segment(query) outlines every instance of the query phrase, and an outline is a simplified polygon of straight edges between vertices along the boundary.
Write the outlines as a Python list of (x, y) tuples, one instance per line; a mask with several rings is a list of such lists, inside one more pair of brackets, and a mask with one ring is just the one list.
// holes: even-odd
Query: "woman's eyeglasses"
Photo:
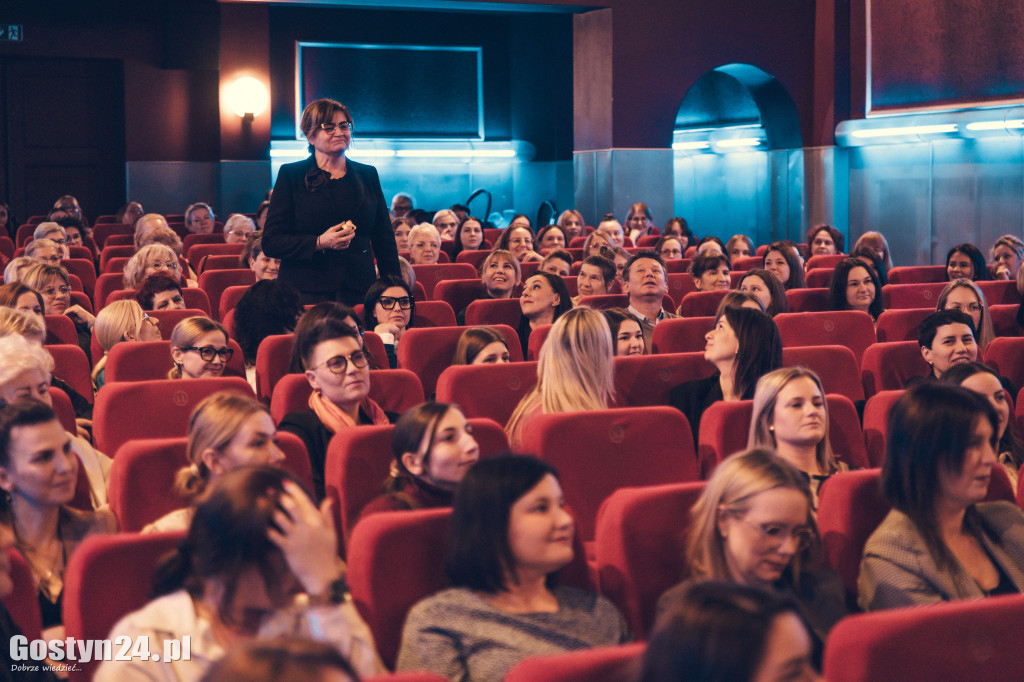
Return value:
[(332, 357), (321, 364), (310, 368), (312, 371), (321, 367), (326, 366), (329, 371), (334, 374), (345, 374), (350, 361), (355, 368), (360, 369), (365, 368), (368, 364), (369, 358), (365, 351), (356, 351), (348, 356), (340, 355)]
[(229, 362), (233, 356), (233, 349), (229, 348), (222, 348), (218, 349), (211, 346), (200, 347), (191, 346), (181, 348), (181, 350), (186, 352), (193, 351), (198, 353), (204, 362), (212, 362), (216, 356), (223, 362)]
[(319, 128), (328, 134), (332, 134), (337, 130), (343, 131), (347, 130), (350, 131), (353, 129), (353, 125), (351, 121), (345, 121), (338, 123), (323, 123), (319, 124)]
[(49, 287), (40, 291), (40, 293), (48, 298), (55, 298), (59, 296), (66, 296), (70, 294), (71, 288), (67, 286), (62, 286), (60, 287)]
[(413, 305), (414, 301), (413, 297), (390, 297), (382, 296), (377, 300), (383, 309), (388, 310), (392, 310), (397, 302), (401, 310), (410, 309)]
[(795, 527), (791, 529), (782, 524), (771, 523), (759, 524), (741, 518), (740, 521), (760, 533), (761, 541), (766, 545), (774, 549), (782, 546), (790, 536), (797, 544), (796, 551), (800, 552), (810, 547), (814, 539), (814, 533), (811, 528), (804, 526)]

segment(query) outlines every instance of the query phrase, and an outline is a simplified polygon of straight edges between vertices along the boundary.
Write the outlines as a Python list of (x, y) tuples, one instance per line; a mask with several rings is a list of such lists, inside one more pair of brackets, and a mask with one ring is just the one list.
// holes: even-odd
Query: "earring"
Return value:
[(768, 429), (770, 432), (774, 432), (774, 426), (772, 425), (770, 425)]

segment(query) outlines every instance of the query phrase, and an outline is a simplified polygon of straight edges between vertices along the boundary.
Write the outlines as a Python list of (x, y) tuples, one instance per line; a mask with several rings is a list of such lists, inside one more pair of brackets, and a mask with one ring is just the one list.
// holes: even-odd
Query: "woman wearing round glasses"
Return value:
[(363, 311), (364, 329), (373, 331), (379, 335), (384, 343), (391, 368), (397, 368), (397, 347), (405, 330), (414, 326), (415, 302), (410, 287), (402, 279), (395, 277), (387, 277), (377, 281), (367, 291)]
[(233, 356), (233, 351), (228, 345), (228, 336), (224, 327), (212, 319), (200, 315), (181, 320), (175, 327), (171, 335), (171, 355), (174, 365), (168, 374), (168, 378), (179, 379), (215, 378), (223, 375), (227, 364)]
[(301, 359), (307, 381), (313, 390), (309, 399), (309, 409), (288, 414), (279, 422), (279, 429), (296, 434), (306, 445), (318, 498), (322, 498), (324, 492), (323, 477), (327, 447), (332, 435), (343, 429), (364, 425), (381, 425), (391, 423), (398, 416), (388, 414), (374, 401), (368, 397), (370, 386), (369, 356), (361, 347), (357, 331), (335, 317), (329, 317), (302, 327), (296, 333), (295, 348)]
[(658, 604), (658, 616), (664, 616), (677, 608), (690, 584), (711, 580), (735, 582), (794, 598), (814, 640), (815, 660), (820, 662), (821, 647), (830, 628), (846, 614), (844, 589), (838, 576), (831, 570), (819, 568), (820, 540), (812, 513), (811, 494), (805, 477), (793, 465), (765, 449), (751, 449), (728, 458), (718, 466), (691, 512), (691, 522), (687, 545), (688, 579), (663, 594)]
[(21, 283), (41, 293), (44, 304), (44, 314), (49, 315), (64, 315), (70, 318), (75, 325), (79, 345), (89, 358), (91, 355), (91, 328), (95, 321), (95, 317), (81, 306), (72, 303), (70, 279), (67, 271), (61, 266), (39, 263), (22, 272)]
[(282, 259), (279, 278), (302, 293), (304, 305), (333, 299), (352, 306), (360, 303), (375, 278), (374, 258), (382, 276), (401, 276), (398, 254), (387, 203), (383, 195), (377, 171), (374, 167), (349, 160), (345, 154), (351, 142), (352, 118), (348, 109), (341, 103), (326, 98), (309, 103), (301, 115), (300, 126), (309, 144), (310, 157), (306, 160), (284, 165), (279, 171), (265, 224), (262, 244), (267, 257)]

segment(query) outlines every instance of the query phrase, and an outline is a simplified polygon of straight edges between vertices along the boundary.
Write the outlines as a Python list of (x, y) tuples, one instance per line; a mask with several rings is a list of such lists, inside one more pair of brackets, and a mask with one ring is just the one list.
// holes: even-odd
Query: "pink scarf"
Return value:
[[(310, 396), (308, 403), (324, 426), (333, 433), (337, 433), (343, 429), (357, 426), (350, 416), (335, 404), (323, 397), (321, 393), (314, 391)], [(374, 401), (367, 397), (360, 403), (360, 407), (368, 414), (374, 425), (385, 425), (390, 423), (383, 409)]]

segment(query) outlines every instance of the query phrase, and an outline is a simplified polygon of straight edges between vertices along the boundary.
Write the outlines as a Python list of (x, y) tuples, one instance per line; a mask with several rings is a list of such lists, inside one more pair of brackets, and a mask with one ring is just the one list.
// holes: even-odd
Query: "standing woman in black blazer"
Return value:
[(368, 288), (378, 278), (373, 265), (375, 256), (381, 276), (401, 274), (390, 218), (376, 168), (346, 159), (345, 153), (351, 142), (352, 120), (348, 109), (342, 103), (321, 98), (309, 104), (302, 113), (300, 126), (308, 141), (312, 155), (306, 160), (284, 165), (280, 169), (271, 200), (262, 240), (264, 252), (268, 257), (282, 259), (279, 279), (300, 291), (304, 305), (334, 299), (351, 306), (362, 302)]

